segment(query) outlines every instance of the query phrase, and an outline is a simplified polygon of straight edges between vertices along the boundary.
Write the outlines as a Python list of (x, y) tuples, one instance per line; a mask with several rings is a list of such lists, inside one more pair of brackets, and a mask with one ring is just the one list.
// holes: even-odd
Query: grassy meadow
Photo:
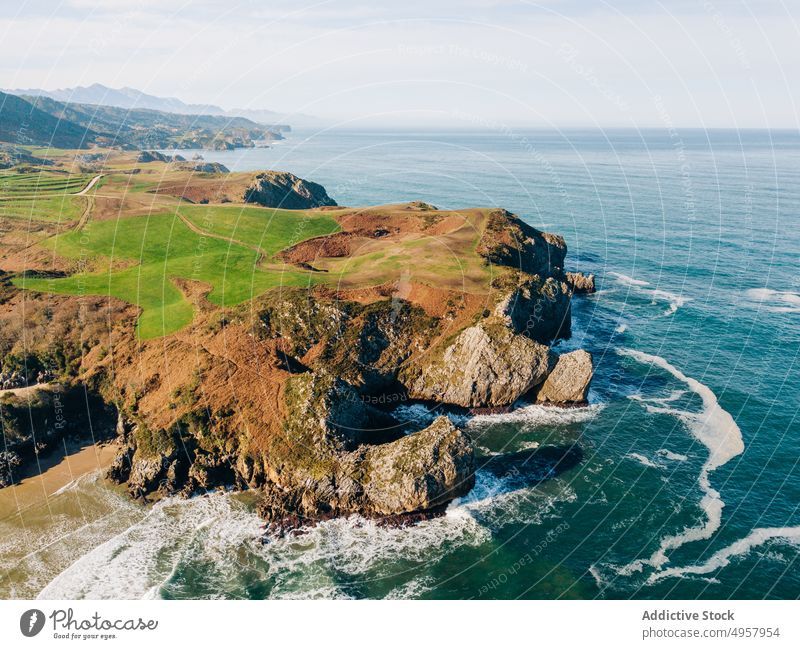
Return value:
[[(307, 285), (317, 280), (312, 274), (288, 268), (260, 268), (259, 253), (249, 247), (193, 232), (176, 214), (157, 214), (149, 217), (133, 217), (89, 223), (80, 231), (71, 231), (52, 238), (42, 244), (58, 255), (74, 259), (93, 258), (103, 269), (92, 273), (80, 273), (64, 278), (18, 278), (16, 284), (27, 289), (55, 293), (79, 295), (109, 295), (141, 307), (142, 313), (137, 324), (138, 337), (145, 339), (163, 336), (179, 330), (192, 321), (194, 308), (174, 282), (177, 278), (201, 282), (210, 286), (209, 301), (220, 306), (233, 306), (280, 285), (297, 286)], [(271, 237), (272, 245), (281, 247), (277, 237)]]

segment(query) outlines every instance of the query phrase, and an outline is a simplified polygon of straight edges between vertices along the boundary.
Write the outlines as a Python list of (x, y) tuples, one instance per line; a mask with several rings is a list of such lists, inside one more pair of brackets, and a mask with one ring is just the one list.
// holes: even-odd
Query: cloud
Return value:
[(61, 87), (99, 82), (114, 86), (130, 85), (152, 93), (175, 95), (187, 101), (295, 110), (342, 118), (384, 113), (451, 120), (454, 112), (480, 120), (547, 125), (661, 125), (665, 110), (676, 125), (715, 126), (796, 126), (800, 92), (794, 80), (798, 75), (796, 16), (777, 13), (775, 7), (754, 16), (740, 5), (719, 1), (669, 3), (671, 7), (619, 0), (612, 5), (563, 0), (535, 4), (486, 0), (411, 0), (392, 6), (362, 2), (229, 2), (170, 0), (71, 0), (54, 13), (35, 1), (19, 15), (0, 14), (0, 35), (14, 56), (0, 61), (5, 85), (20, 87)]

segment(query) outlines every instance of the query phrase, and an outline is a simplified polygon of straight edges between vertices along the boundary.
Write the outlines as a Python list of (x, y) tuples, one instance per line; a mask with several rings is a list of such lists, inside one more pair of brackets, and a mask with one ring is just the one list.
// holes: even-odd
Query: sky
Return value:
[(152, 94), (231, 108), (260, 108), (316, 115), (340, 126), (399, 125), (579, 127), (653, 127), (800, 128), (800, 3), (796, 0), (595, 0), (541, 0), (537, 2), (494, 0), (403, 0), (399, 2), (340, 0), (214, 0), (21, 0), (0, 6), (0, 87), (50, 89), (100, 83), (112, 87), (130, 86)]

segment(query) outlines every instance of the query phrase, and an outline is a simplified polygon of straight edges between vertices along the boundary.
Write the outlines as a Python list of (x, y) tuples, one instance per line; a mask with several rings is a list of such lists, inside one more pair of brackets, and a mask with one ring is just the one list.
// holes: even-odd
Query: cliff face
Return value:
[(464, 330), (442, 355), (423, 366), (417, 377), (408, 382), (408, 393), (411, 398), (475, 408), (505, 406), (511, 404), (545, 379), (551, 364), (551, 353), (548, 347), (516, 333), (497, 319), (486, 319), (477, 325)]

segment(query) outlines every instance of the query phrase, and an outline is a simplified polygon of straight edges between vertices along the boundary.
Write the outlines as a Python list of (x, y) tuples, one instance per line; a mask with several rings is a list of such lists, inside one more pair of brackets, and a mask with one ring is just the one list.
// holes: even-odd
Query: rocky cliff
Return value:
[[(561, 238), (536, 231), (500, 209), (490, 216), (491, 237), (485, 234), (478, 247), (488, 267), (495, 267), (495, 279), (482, 307), (465, 301), (445, 312), (428, 302), (415, 301), (413, 286), (405, 297), (381, 297), (382, 289), (365, 302), (360, 293), (298, 289), (268, 295), (227, 316), (223, 330), (201, 329), (202, 349), (210, 352), (207, 362), (213, 369), (197, 374), (189, 408), (174, 413), (172, 428), (141, 419), (127, 435), (128, 445), (112, 472), (117, 479), (127, 481), (132, 494), (194, 492), (222, 484), (236, 484), (262, 490), (261, 514), (271, 522), (301, 521), (354, 512), (380, 517), (431, 511), (472, 489), (474, 464), (471, 439), (443, 417), (424, 430), (410, 432), (392, 417), (391, 405), (417, 400), (473, 409), (509, 407), (524, 399), (555, 405), (585, 405), (593, 370), (591, 355), (582, 350), (558, 356), (549, 345), (570, 335), (570, 304), (575, 287), (563, 271), (566, 246)], [(170, 367), (192, 352), (198, 340), (181, 336), (166, 348)], [(217, 382), (222, 373), (235, 393), (225, 398)], [(124, 404), (134, 401), (125, 386), (120, 393)], [(214, 416), (207, 415), (208, 394), (213, 394)]]
[[(27, 299), (12, 286), (3, 309), (14, 310), (21, 330), (38, 321), (51, 335), (47, 350), (72, 340), (76, 344), (60, 351), (59, 375), (87, 388), (104, 406), (123, 447), (108, 476), (126, 485), (131, 495), (148, 499), (171, 494), (191, 495), (222, 486), (259, 490), (263, 517), (273, 522), (300, 522), (355, 512), (378, 517), (430, 514), (473, 488), (475, 466), (472, 440), (445, 417), (419, 431), (394, 418), (394, 405), (420, 400), (453, 409), (509, 408), (522, 401), (559, 405), (585, 405), (593, 370), (591, 355), (582, 351), (558, 355), (551, 345), (570, 336), (571, 300), (590, 280), (565, 273), (566, 244), (561, 237), (536, 230), (503, 209), (444, 212), (425, 204), (410, 204), (328, 212), (341, 228), (335, 233), (298, 242), (275, 257), (295, 272), (308, 273), (307, 288), (278, 287), (232, 308), (222, 308), (208, 301), (208, 286), (186, 280), (179, 287), (191, 300), (195, 315), (192, 324), (164, 338), (144, 341), (135, 336), (136, 309), (115, 302), (77, 317), (82, 298)], [(286, 208), (334, 205), (322, 187), (287, 174), (266, 172), (255, 177), (245, 195), (246, 201)], [(29, 354), (42, 331), (33, 329), (15, 334)], [(443, 266), (441, 244), (459, 263)], [(3, 456), (0, 467), (7, 475), (16, 459)], [(6, 408), (0, 414), (10, 420), (18, 411)], [(113, 307), (114, 328), (104, 328)], [(348, 275), (341, 264), (357, 267)]]
[(320, 185), (300, 178), (288, 172), (267, 171), (257, 174), (253, 179), (250, 185), (245, 191), (243, 198), (245, 202), (258, 204), (267, 207), (290, 209), (305, 209), (326, 206), (335, 206), (336, 202), (328, 196), (326, 190)]

